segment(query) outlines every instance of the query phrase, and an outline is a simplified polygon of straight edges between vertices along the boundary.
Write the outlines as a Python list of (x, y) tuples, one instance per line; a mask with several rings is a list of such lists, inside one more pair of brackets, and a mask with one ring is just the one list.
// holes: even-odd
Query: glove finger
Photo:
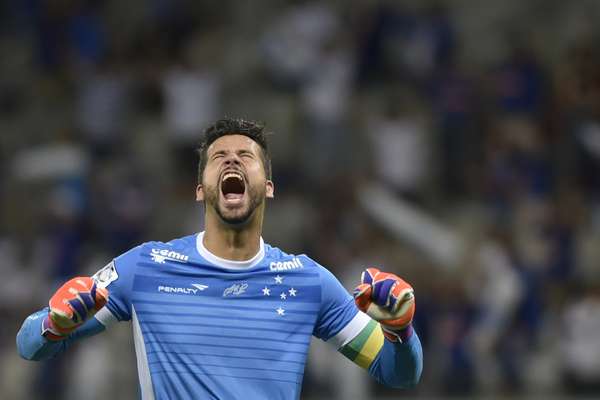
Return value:
[(85, 291), (90, 291), (93, 285), (93, 281), (88, 277), (77, 277), (79, 278), (74, 278), (69, 282), (67, 283), (72, 283), (72, 285), (78, 292)]
[(76, 323), (80, 323), (86, 320), (87, 318), (87, 310), (82, 300), (78, 297), (77, 298), (69, 300), (68, 301), (69, 304), (74, 311), (72, 320)]
[(97, 311), (104, 307), (108, 301), (109, 295), (108, 290), (105, 288), (97, 287), (95, 292), (95, 296), (93, 296), (95, 300), (95, 307), (96, 311)]
[(95, 310), (96, 303), (90, 292), (79, 292), (79, 297), (84, 305), (86, 309), (86, 315)]
[(373, 281), (375, 277), (380, 271), (379, 269), (372, 267), (370, 267), (361, 273), (361, 283), (366, 284), (372, 284)]
[(407, 326), (412, 320), (414, 316), (415, 310), (415, 306), (414, 297), (409, 300), (403, 303), (399, 318), (385, 320), (379, 321), (383, 324), (387, 326), (392, 329), (401, 329)]
[(64, 308), (51, 308), (49, 312), (49, 314), (54, 318), (51, 318), (57, 322), (63, 321), (67, 321), (72, 322), (73, 314), (73, 312), (71, 308), (67, 305), (66, 304)]
[(76, 324), (73, 320), (73, 313), (67, 314), (63, 313), (61, 310), (51, 309), (49, 313), (49, 316), (53, 323), (55, 328), (61, 333), (65, 333), (71, 331)]
[(391, 288), (390, 293), (390, 309), (394, 312), (400, 308), (402, 303), (414, 297), (414, 290), (410, 284), (395, 275), (391, 274), (392, 277), (396, 280), (396, 284)]
[[(397, 314), (401, 315), (405, 315), (410, 312), (410, 308), (414, 307), (415, 302), (413, 293), (408, 293), (406, 297), (405, 295), (402, 300), (398, 301), (398, 306), (396, 312)], [(414, 309), (413, 312), (414, 314)]]
[(353, 293), (353, 297), (356, 298), (363, 296), (365, 293), (370, 287), (370, 285), (366, 284), (360, 284), (354, 289)]
[(414, 298), (414, 290), (410, 287), (405, 286), (400, 283), (402, 282), (397, 282), (395, 286), (391, 289), (390, 294), (390, 305), (389, 307), (392, 312), (395, 312), (400, 309), (405, 302), (409, 300)]
[(354, 296), (355, 302), (360, 311), (366, 312), (371, 303), (372, 303), (371, 298), (372, 287), (368, 284), (360, 284), (355, 288), (354, 292)]
[(90, 289), (90, 294), (91, 296), (95, 303), (96, 296), (97, 286), (95, 281), (93, 279), (92, 281), (92, 285)]
[(392, 312), (396, 310), (398, 307), (400, 300), (398, 296), (396, 294), (398, 291), (398, 287), (400, 287), (399, 282), (394, 282), (388, 293), (387, 306)]
[(57, 314), (67, 318), (72, 319), (73, 310), (65, 300), (64, 302), (64, 298), (57, 296), (50, 299), (49, 308)]
[(373, 284), (373, 292), (372, 297), (375, 303), (381, 306), (386, 307), (390, 307), (390, 293), (392, 288), (396, 283), (395, 279), (389, 278), (385, 278), (380, 280), (376, 279)]

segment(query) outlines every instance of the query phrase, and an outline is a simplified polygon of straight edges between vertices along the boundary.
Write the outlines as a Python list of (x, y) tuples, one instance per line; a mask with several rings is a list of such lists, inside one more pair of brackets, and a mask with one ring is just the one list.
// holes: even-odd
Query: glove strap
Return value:
[(393, 330), (388, 328), (383, 324), (381, 324), (382, 330), (385, 337), (392, 342), (397, 343), (405, 343), (412, 337), (413, 333), (413, 328), (411, 323), (407, 327), (397, 330)]
[(58, 332), (55, 328), (53, 323), (49, 316), (50, 315), (46, 315), (42, 322), (42, 330), (41, 334), (46, 338), (51, 341), (60, 341), (66, 339), (69, 335), (63, 335)]

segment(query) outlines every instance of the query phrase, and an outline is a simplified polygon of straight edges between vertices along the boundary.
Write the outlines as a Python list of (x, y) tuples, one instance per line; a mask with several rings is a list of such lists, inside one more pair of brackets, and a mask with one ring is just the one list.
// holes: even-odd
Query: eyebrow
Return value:
[[(222, 149), (216, 151), (211, 155), (210, 156), (211, 159), (215, 157), (217, 155), (223, 154), (223, 155), (228, 153), (231, 151), (223, 149)], [(249, 149), (238, 149), (240, 150), (236, 150), (235, 153), (240, 154), (250, 154), (254, 156), (256, 155)]]

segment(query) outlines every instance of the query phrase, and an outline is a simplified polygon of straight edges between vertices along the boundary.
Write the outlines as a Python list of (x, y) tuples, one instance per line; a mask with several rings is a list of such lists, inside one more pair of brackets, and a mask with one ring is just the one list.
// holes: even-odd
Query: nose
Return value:
[(239, 156), (236, 153), (232, 152), (228, 154), (227, 154), (225, 158), (224, 162), (226, 166), (236, 165), (237, 166), (241, 164)]

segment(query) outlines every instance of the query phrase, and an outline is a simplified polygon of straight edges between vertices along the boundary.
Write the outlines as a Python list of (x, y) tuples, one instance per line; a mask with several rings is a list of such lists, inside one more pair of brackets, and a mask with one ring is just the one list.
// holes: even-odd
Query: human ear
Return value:
[(201, 202), (204, 201), (205, 197), (204, 198), (204, 193), (202, 184), (198, 184), (196, 188), (196, 200), (197, 202)]

